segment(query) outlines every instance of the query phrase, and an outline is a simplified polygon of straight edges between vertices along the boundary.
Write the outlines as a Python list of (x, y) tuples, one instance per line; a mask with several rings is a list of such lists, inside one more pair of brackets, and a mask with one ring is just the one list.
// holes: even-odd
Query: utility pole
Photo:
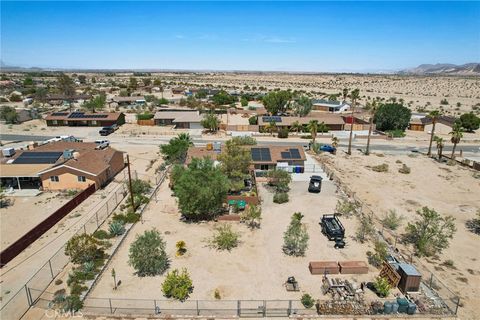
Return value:
[(136, 208), (135, 209), (134, 197), (132, 184), (131, 173), (129, 157), (128, 153), (127, 156), (127, 160), (128, 172), (129, 184), (129, 188), (131, 199), (133, 212), (135, 212)]

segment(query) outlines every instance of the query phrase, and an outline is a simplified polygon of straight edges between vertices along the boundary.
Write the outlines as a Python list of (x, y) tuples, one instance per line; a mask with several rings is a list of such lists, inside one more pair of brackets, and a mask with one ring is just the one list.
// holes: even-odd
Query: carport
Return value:
[(12, 188), (17, 190), (28, 189), (39, 189), (41, 186), (41, 180), (38, 173), (52, 166), (49, 164), (11, 164), (5, 164), (1, 166), (0, 175), (0, 185), (5, 188)]

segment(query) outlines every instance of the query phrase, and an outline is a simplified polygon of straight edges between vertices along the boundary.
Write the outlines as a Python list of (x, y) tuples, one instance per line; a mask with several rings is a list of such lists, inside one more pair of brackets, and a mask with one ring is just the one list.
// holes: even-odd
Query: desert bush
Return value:
[(404, 217), (403, 216), (398, 214), (395, 210), (389, 210), (389, 212), (385, 214), (384, 219), (383, 217), (382, 222), (383, 226), (391, 230), (396, 230), (400, 225)]
[(372, 217), (363, 214), (358, 216), (359, 221), (359, 225), (356, 231), (355, 235), (355, 239), (360, 242), (363, 243), (369, 239), (374, 233), (375, 231)]
[(385, 163), (383, 164), (371, 167), (372, 170), (376, 172), (388, 172), (388, 168), (389, 168), (388, 164)]
[(116, 221), (124, 224), (131, 223), (135, 223), (139, 221), (140, 219), (140, 214), (135, 213), (130, 210), (125, 214), (114, 214), (112, 218), (113, 221)]
[(79, 310), (83, 308), (83, 303), (79, 296), (73, 294), (68, 296), (65, 299), (64, 305), (62, 309), (63, 309), (63, 311), (77, 312)]
[(110, 238), (110, 234), (107, 231), (103, 230), (97, 230), (91, 235), (97, 239), (102, 240), (108, 239)]
[(399, 168), (398, 172), (404, 174), (410, 174), (411, 170), (410, 167), (409, 167), (405, 164), (403, 164), (401, 168)]
[(237, 137), (232, 137), (230, 140), (234, 143), (238, 145), (256, 145), (257, 143), (256, 139), (252, 137), (248, 136), (235, 136)]
[(289, 198), (288, 193), (284, 192), (278, 192), (274, 194), (273, 198), (273, 202), (279, 204), (285, 203), (289, 201)]
[(350, 201), (347, 199), (343, 199), (345, 200), (338, 200), (336, 206), (336, 212), (340, 215), (350, 216), (351, 215), (356, 213), (358, 208), (358, 204), (355, 202)]
[(390, 292), (391, 288), (391, 287), (387, 279), (382, 277), (377, 277), (375, 282), (374, 283), (374, 287), (379, 297), (384, 298), (388, 296)]
[(165, 250), (166, 244), (159, 232), (155, 229), (152, 230), (146, 231), (141, 235), (137, 235), (136, 239), (131, 245), (129, 251), (129, 264), (136, 270), (136, 274), (142, 277), (145, 276), (153, 276), (161, 274), (169, 267), (169, 260)]
[(292, 215), (290, 224), (284, 234), (283, 252), (288, 255), (293, 256), (304, 256), (308, 246), (309, 235), (304, 224), (302, 224), (303, 215), (299, 212), (297, 212)]
[(185, 254), (187, 250), (186, 249), (186, 242), (182, 240), (176, 242), (176, 247), (177, 251), (176, 254), (177, 256), (181, 256)]
[(96, 259), (104, 257), (104, 252), (102, 247), (100, 246), (100, 242), (91, 235), (85, 234), (80, 234), (72, 237), (67, 243), (65, 249), (65, 254), (70, 257), (70, 262), (77, 264), (81, 264), (88, 261), (92, 261)]
[(124, 223), (121, 223), (123, 222), (116, 220), (118, 221), (112, 221), (109, 225), (109, 232), (111, 236), (119, 236), (125, 233), (125, 228)]
[(241, 220), (248, 224), (249, 227), (253, 228), (258, 227), (260, 226), (260, 222), (262, 218), (261, 216), (262, 212), (260, 206), (253, 205), (249, 205), (245, 211), (241, 214)]
[(304, 294), (303, 294), (301, 298), (301, 302), (304, 307), (308, 309), (314, 306), (315, 301), (311, 296), (310, 294), (306, 293)]
[(417, 255), (422, 256), (429, 256), (441, 253), (441, 251), (449, 246), (449, 240), (453, 238), (456, 228), (454, 223), (455, 219), (451, 216), (442, 216), (433, 209), (424, 206), (422, 209), (417, 211), (419, 219), (412, 223), (407, 224), (405, 239), (414, 245)]
[(218, 250), (225, 250), (229, 251), (234, 248), (238, 246), (240, 239), (240, 234), (232, 230), (231, 224), (225, 224), (215, 228), (214, 234), (210, 242), (210, 245)]
[(476, 214), (476, 218), (471, 219), (466, 222), (467, 229), (472, 232), (480, 235), (480, 209), (479, 209)]
[(193, 290), (193, 284), (191, 279), (185, 267), (180, 274), (177, 268), (168, 273), (162, 285), (162, 291), (166, 297), (171, 298), (182, 301), (185, 301)]
[(288, 128), (286, 127), (281, 128), (278, 132), (278, 138), (288, 138), (289, 132)]
[(274, 187), (276, 192), (285, 192), (289, 191), (289, 183), (290, 183), (292, 179), (289, 173), (283, 170), (271, 170), (267, 172), (268, 183), (269, 185)]
[(220, 300), (221, 298), (220, 290), (218, 289), (219, 288), (215, 289), (214, 293), (214, 297), (216, 300)]
[(376, 267), (380, 267), (382, 264), (386, 259), (388, 255), (388, 248), (386, 243), (381, 241), (375, 241), (374, 246), (374, 252), (367, 252), (367, 255), (369, 263)]
[(451, 269), (456, 269), (455, 265), (453, 260), (449, 259), (445, 260), (442, 264), (442, 265)]

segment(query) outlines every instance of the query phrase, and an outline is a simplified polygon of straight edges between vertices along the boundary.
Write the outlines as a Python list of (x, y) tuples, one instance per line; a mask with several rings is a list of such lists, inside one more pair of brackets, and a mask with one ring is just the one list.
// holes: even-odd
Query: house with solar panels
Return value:
[(312, 109), (314, 110), (327, 112), (334, 113), (340, 113), (348, 111), (350, 109), (350, 105), (344, 101), (342, 102), (338, 101), (334, 101), (328, 100), (321, 99), (317, 100), (313, 100), (312, 103)]
[(119, 126), (125, 123), (125, 115), (122, 113), (89, 113), (76, 111), (74, 112), (55, 112), (48, 115), (45, 118), (47, 126), (90, 126), (103, 127), (110, 126), (114, 124)]
[(95, 143), (89, 143), (65, 141), (59, 141), (37, 146), (30, 150), (19, 150), (9, 156), (0, 158), (0, 183), (4, 188), (17, 190), (26, 189), (59, 190), (84, 190), (93, 183), (98, 189), (104, 186), (116, 176), (125, 166), (123, 153), (109, 147), (97, 151)]

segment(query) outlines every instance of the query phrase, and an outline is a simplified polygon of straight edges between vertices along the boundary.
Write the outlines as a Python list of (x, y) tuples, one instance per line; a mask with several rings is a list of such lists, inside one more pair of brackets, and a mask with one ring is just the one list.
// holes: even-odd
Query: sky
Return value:
[(480, 2), (301, 2), (297, 1), (267, 2), (114, 2), (73, 1), (69, 2), (47, 2), (1, 1), (1, 61), (9, 66), (108, 69), (176, 69), (199, 70), (250, 70), (328, 72), (363, 72), (390, 71), (413, 67), (425, 63), (455, 63), (480, 62)]

